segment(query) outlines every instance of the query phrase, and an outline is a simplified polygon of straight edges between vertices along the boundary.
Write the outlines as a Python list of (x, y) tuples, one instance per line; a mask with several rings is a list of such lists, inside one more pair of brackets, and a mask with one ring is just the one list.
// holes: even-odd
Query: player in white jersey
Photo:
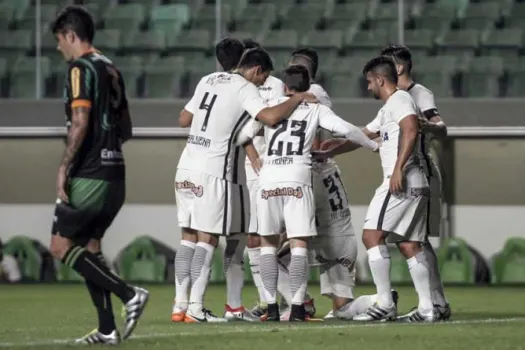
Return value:
[(368, 89), (373, 93), (375, 98), (383, 100), (384, 104), (373, 121), (366, 126), (365, 133), (372, 138), (380, 134), (382, 141), (380, 152), (383, 175), (383, 183), (378, 187), (367, 211), (363, 233), (363, 243), (367, 249), (369, 265), (378, 296), (376, 304), (360, 315), (353, 318), (357, 321), (391, 320), (397, 317), (397, 308), (392, 297), (390, 277), (390, 257), (386, 244), (386, 240), (396, 243), (401, 252), (406, 258), (419, 300), (417, 315), (419, 319), (432, 323), (438, 318), (432, 303), (430, 288), (430, 276), (427, 258), (422, 249), (421, 244), (426, 241), (429, 192), (427, 175), (422, 165), (422, 155), (419, 140), (420, 127), (418, 121), (418, 110), (411, 96), (405, 91), (396, 89), (398, 78), (394, 62), (389, 57), (380, 56), (371, 60), (365, 65), (363, 72), (368, 82)]
[[(441, 199), (442, 189), (442, 180), (439, 168), (431, 154), (433, 152), (431, 141), (434, 137), (438, 138), (446, 136), (447, 128), (440, 115), (436, 106), (433, 93), (422, 85), (414, 82), (411, 76), (412, 60), (411, 53), (407, 47), (400, 45), (393, 45), (384, 49), (381, 54), (391, 57), (396, 65), (398, 76), (398, 88), (405, 90), (411, 95), (420, 112), (420, 122), (422, 129), (421, 141), (424, 148), (424, 166), (428, 167), (431, 193), (429, 208), (429, 237), (440, 237), (442, 203)], [(432, 295), (432, 301), (438, 312), (440, 320), (449, 320), (451, 313), (451, 308), (445, 297), (436, 254), (428, 239), (423, 245), (429, 263)], [(416, 308), (412, 312), (402, 318), (410, 321)]]
[(266, 124), (273, 125), (289, 115), (304, 99), (316, 101), (310, 94), (301, 94), (276, 106), (268, 107), (257, 90), (256, 85), (262, 85), (273, 68), (269, 54), (263, 50), (255, 49), (244, 52), (237, 69), (234, 73), (220, 72), (210, 74), (201, 79), (192, 98), (181, 113), (181, 120), (191, 120), (191, 128), (187, 143), (178, 164), (175, 185), (179, 225), (182, 231), (182, 241), (175, 260), (176, 280), (176, 307), (184, 317), (184, 322), (202, 322), (215, 320), (203, 306), (204, 295), (207, 287), (213, 254), (218, 242), (219, 236), (241, 232), (242, 223), (246, 221), (244, 214), (249, 208), (243, 208), (242, 180), (243, 174), (242, 149), (236, 146), (236, 141), (239, 131), (253, 117)]
[[(303, 302), (305, 297), (307, 280), (307, 245), (309, 240), (317, 235), (315, 220), (315, 203), (312, 185), (311, 158), (310, 151), (319, 126), (331, 132), (336, 132), (361, 145), (374, 150), (378, 149), (378, 144), (365, 136), (359, 129), (336, 116), (327, 106), (306, 103), (299, 105), (289, 119), (278, 124), (276, 128), (265, 128), (265, 139), (267, 147), (259, 178), (260, 186), (257, 205), (259, 232), (262, 238), (261, 259), (260, 269), (266, 300), (268, 304), (268, 321), (280, 321), (279, 309), (276, 299), (278, 276), (277, 246), (279, 242), (279, 235), (285, 232), (290, 240), (291, 252), (291, 259), (289, 267), (291, 284), (292, 306), (289, 321), (303, 320), (307, 318)], [(306, 91), (310, 88), (310, 77), (305, 67), (295, 65), (287, 68), (283, 74), (283, 80), (286, 86), (286, 92), (291, 97), (284, 97), (274, 102), (279, 103), (293, 97), (295, 93)]]

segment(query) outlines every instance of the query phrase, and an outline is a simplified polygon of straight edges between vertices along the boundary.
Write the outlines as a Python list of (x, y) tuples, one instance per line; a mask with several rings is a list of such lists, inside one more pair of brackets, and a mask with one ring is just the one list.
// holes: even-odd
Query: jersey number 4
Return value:
[[(269, 143), (268, 148), (268, 155), (284, 156), (303, 155), (303, 152), (305, 140), (305, 132), (307, 125), (307, 121), (288, 120), (284, 120), (277, 124), (277, 129), (274, 133)], [(277, 137), (291, 128), (290, 135), (299, 139), (297, 150), (293, 150), (293, 142), (286, 142), (286, 153), (283, 154), (284, 148), (284, 141), (280, 141), (276, 142)]]
[(216, 94), (212, 95), (211, 99), (209, 103), (207, 102), (209, 95), (207, 91), (204, 95), (202, 100), (199, 106), (199, 109), (206, 110), (206, 112), (203, 124), (202, 123), (201, 131), (205, 132), (207, 129), (209, 118), (214, 104), (216, 100), (217, 96)]
[[(333, 176), (329, 175), (323, 179), (323, 184), (328, 190), (330, 194), (335, 194), (335, 198), (331, 198), (329, 201), (331, 209), (334, 212), (339, 210), (343, 210), (343, 199), (342, 199), (339, 187), (335, 182)], [(341, 183), (341, 179), (338, 172), (335, 172), (334, 175), (337, 180)]]

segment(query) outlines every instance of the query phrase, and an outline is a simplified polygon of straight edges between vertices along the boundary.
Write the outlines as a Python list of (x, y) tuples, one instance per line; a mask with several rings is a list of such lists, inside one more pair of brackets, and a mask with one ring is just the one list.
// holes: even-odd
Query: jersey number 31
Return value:
[[(268, 155), (283, 156), (303, 155), (303, 152), (305, 140), (305, 132), (307, 125), (307, 121), (288, 120), (284, 120), (276, 125), (277, 129), (272, 136), (268, 146)], [(279, 136), (280, 135), (288, 131), (288, 129), (291, 129), (289, 135), (298, 138), (298, 146), (296, 150), (293, 150), (294, 142), (286, 142), (286, 151), (283, 155), (285, 141), (276, 141)]]

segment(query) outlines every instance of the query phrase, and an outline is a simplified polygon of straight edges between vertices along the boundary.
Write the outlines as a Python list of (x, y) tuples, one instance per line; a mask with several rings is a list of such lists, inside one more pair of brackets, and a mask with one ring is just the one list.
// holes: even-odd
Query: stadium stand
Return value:
[[(202, 74), (216, 68), (213, 52), (216, 25), (215, 3), (210, 0), (42, 0), (41, 13), (42, 32), (41, 53), (43, 57), (42, 82), (46, 98), (62, 96), (63, 68), (53, 37), (46, 30), (57, 9), (68, 3), (83, 4), (91, 11), (97, 22), (96, 46), (118, 63), (125, 76), (130, 96), (140, 98), (188, 97)], [(522, 96), (525, 91), (525, 49), (523, 39), (525, 24), (525, 3), (518, 0), (405, 0), (405, 43), (415, 53), (415, 75), (441, 97), (493, 97)], [(367, 97), (366, 87), (359, 73), (361, 58), (376, 55), (381, 47), (397, 41), (397, 3), (391, 0), (223, 0), (221, 30), (223, 34), (242, 38), (251, 37), (261, 41), (274, 58), (276, 69), (283, 69), (291, 49), (306, 45), (314, 47), (322, 54), (322, 65), (319, 80), (327, 86), (333, 97)], [(30, 97), (36, 79), (29, 77), (36, 72), (31, 57), (35, 57), (35, 8), (31, 0), (0, 0), (0, 78), (2, 82), (1, 97)]]

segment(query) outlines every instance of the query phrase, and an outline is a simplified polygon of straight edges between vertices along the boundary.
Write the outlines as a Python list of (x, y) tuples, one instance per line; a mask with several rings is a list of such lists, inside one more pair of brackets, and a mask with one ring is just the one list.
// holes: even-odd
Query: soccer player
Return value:
[[(318, 104), (303, 103), (297, 108), (289, 119), (281, 122), (274, 128), (266, 127), (264, 132), (267, 149), (263, 159), (264, 164), (261, 168), (259, 182), (260, 186), (257, 205), (259, 232), (262, 242), (260, 271), (268, 308), (267, 321), (280, 321), (279, 307), (276, 301), (278, 274), (277, 246), (279, 242), (279, 235), (285, 232), (290, 240), (291, 258), (289, 266), (292, 301), (289, 321), (303, 321), (307, 319), (306, 311), (303, 303), (306, 291), (308, 263), (308, 241), (317, 234), (315, 222), (315, 204), (312, 187), (311, 158), (310, 150), (319, 127), (340, 134), (367, 148), (377, 150), (378, 144), (365, 136), (361, 130), (337, 117), (328, 107)], [(287, 68), (283, 74), (287, 96), (272, 103), (278, 103), (293, 98), (296, 94), (310, 90), (310, 77), (306, 68), (295, 65)]]
[[(420, 123), (422, 127), (421, 144), (423, 148), (424, 164), (428, 171), (431, 194), (429, 205), (428, 228), (428, 235), (432, 237), (439, 237), (441, 220), (441, 176), (439, 168), (431, 156), (432, 148), (431, 141), (433, 137), (444, 137), (447, 133), (447, 128), (440, 115), (436, 106), (433, 93), (421, 84), (414, 82), (411, 75), (412, 63), (412, 57), (408, 48), (401, 45), (393, 45), (384, 49), (381, 54), (392, 58), (396, 66), (398, 77), (398, 88), (405, 90), (411, 95), (422, 116)], [(451, 313), (451, 308), (445, 297), (436, 254), (428, 239), (423, 244), (423, 249), (428, 259), (430, 274), (430, 284), (432, 295), (432, 301), (438, 313), (440, 320), (449, 320)], [(418, 308), (415, 308), (408, 314), (398, 319), (417, 323), (417, 318), (412, 317)]]
[[(237, 68), (234, 73), (222, 72), (213, 73), (203, 77), (197, 86), (194, 95), (181, 113), (181, 119), (191, 120), (191, 127), (188, 141), (179, 161), (175, 182), (178, 221), (182, 231), (182, 242), (175, 263), (177, 274), (177, 282), (182, 285), (177, 291), (176, 307), (185, 313), (184, 321), (189, 323), (213, 321), (217, 319), (203, 308), (203, 300), (208, 282), (213, 254), (218, 242), (219, 237), (241, 232), (241, 226), (245, 221), (243, 205), (242, 181), (239, 177), (244, 175), (244, 162), (239, 162), (243, 155), (242, 148), (236, 146), (236, 139), (240, 130), (253, 117), (268, 125), (274, 125), (282, 119), (287, 117), (303, 100), (316, 101), (310, 94), (302, 93), (276, 106), (268, 107), (257, 90), (256, 85), (262, 85), (274, 67), (267, 52), (261, 49), (253, 49), (245, 52)], [(189, 299), (186, 291), (189, 284), (191, 289)]]
[(111, 301), (111, 293), (117, 295), (125, 305), (126, 317), (123, 339), (128, 338), (136, 326), (150, 296), (146, 290), (128, 285), (117, 276), (111, 273), (103, 258), (101, 251), (101, 240), (122, 206), (125, 198), (125, 166), (121, 144), (131, 137), (131, 123), (123, 80), (118, 70), (109, 59), (94, 50), (92, 43), (95, 34), (93, 19), (86, 10), (77, 6), (68, 6), (59, 12), (51, 27), (51, 31), (58, 41), (58, 49), (69, 64), (64, 94), (68, 134), (67, 143), (58, 172), (56, 185), (57, 197), (50, 248), (52, 254), (85, 278), (86, 284), (98, 313), (99, 324), (96, 330), (76, 342), (83, 343), (118, 344), (121, 339), (115, 324)]
[(365, 133), (371, 138), (375, 138), (379, 132), (382, 140), (380, 153), (384, 176), (383, 182), (377, 189), (366, 214), (362, 239), (368, 253), (368, 260), (374, 283), (377, 289), (377, 302), (365, 312), (353, 318), (357, 321), (392, 320), (397, 317), (397, 308), (391, 292), (390, 271), (390, 258), (385, 239), (396, 243), (401, 252), (406, 258), (419, 300), (418, 308), (412, 316), (430, 323), (435, 321), (437, 316), (432, 303), (430, 288), (430, 275), (427, 257), (420, 246), (426, 241), (429, 192), (427, 174), (421, 166), (423, 157), (419, 141), (420, 126), (418, 120), (418, 109), (410, 95), (405, 91), (397, 89), (398, 76), (394, 62), (389, 57), (380, 56), (371, 60), (365, 65), (363, 72), (368, 82), (368, 88), (376, 98), (385, 102), (373, 121), (366, 126)]

